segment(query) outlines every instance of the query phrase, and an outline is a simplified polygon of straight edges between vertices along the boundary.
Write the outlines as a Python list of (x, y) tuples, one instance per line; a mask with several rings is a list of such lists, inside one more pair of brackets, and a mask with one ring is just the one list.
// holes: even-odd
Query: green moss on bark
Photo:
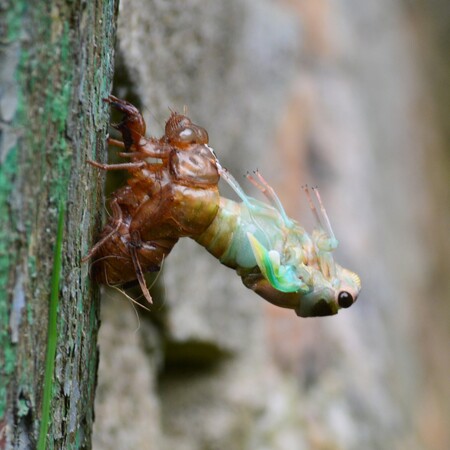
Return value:
[[(0, 81), (10, 89), (1, 93), (1, 111), (6, 137), (0, 141), (0, 214), (2, 218), (0, 237), (0, 422), (5, 428), (5, 443), (13, 449), (25, 440), (34, 448), (41, 428), (40, 448), (89, 448), (90, 444), (97, 360), (98, 298), (87, 277), (87, 266), (81, 266), (80, 259), (90, 244), (89, 237), (99, 219), (92, 220), (88, 211), (97, 209), (100, 202), (99, 188), (101, 179), (86, 168), (85, 158), (103, 152), (108, 123), (108, 111), (101, 99), (109, 94), (111, 86), (117, 0), (86, 2), (56, 1), (31, 3), (11, 1), (6, 14), (0, 18), (0, 26), (8, 32), (0, 62), (14, 69), (0, 73)], [(45, 356), (50, 344), (50, 350), (45, 364)]]

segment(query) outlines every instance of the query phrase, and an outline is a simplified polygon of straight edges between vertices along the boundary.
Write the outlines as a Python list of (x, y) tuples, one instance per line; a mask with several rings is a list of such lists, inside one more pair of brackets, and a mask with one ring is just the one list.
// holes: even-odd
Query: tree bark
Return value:
[[(438, 120), (448, 123), (445, 69), (431, 63), (431, 57), (440, 55), (423, 25), (436, 26), (419, 2), (431, 9), (441, 5), (436, 15), (445, 23), (445, 2), (373, 0), (291, 0), (278, 3), (270, 0), (189, 1), (123, 0), (119, 26), (119, 43), (124, 63), (147, 120), (149, 134), (159, 136), (169, 108), (181, 111), (186, 104), (191, 118), (208, 130), (211, 144), (223, 165), (236, 176), (251, 195), (259, 195), (240, 176), (258, 167), (278, 192), (287, 212), (311, 230), (311, 215), (300, 187), (304, 183), (318, 184), (340, 246), (336, 253), (337, 261), (361, 275), (363, 289), (356, 305), (330, 318), (298, 319), (292, 312), (269, 306), (242, 285), (238, 277), (189, 240), (182, 238), (165, 262), (160, 292), (151, 292), (159, 311), (142, 315), (140, 327), (129, 304), (113, 300), (109, 293), (102, 308), (105, 324), (100, 333), (101, 358), (94, 435), (96, 449), (195, 449), (230, 448), (243, 450), (338, 449), (450, 449), (448, 361), (444, 343), (448, 342), (448, 213), (442, 205), (448, 205), (448, 138)], [(436, 110), (436, 97), (430, 95), (430, 83), (439, 91), (440, 112)], [(442, 33), (442, 54), (448, 59), (447, 40)], [(234, 195), (221, 187), (223, 196)]]
[(29, 2), (12, 0), (1, 5), (0, 82), (0, 132), (0, 215), (2, 223), (0, 233), (0, 448), (26, 448), (53, 449), (90, 448), (98, 353), (96, 341), (99, 322), (98, 290), (88, 281), (88, 264), (82, 265), (79, 261), (88, 250), (94, 229), (99, 225), (99, 215), (85, 214), (89, 210), (101, 210), (100, 185), (103, 177), (86, 165), (86, 158), (101, 159), (104, 152), (109, 110), (101, 100), (111, 91), (113, 56), (118, 0)]

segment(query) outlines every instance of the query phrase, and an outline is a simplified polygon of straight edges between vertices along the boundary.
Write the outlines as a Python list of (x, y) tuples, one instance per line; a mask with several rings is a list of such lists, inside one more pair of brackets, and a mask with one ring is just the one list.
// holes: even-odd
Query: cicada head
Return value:
[(299, 303), (296, 309), (297, 316), (306, 317), (326, 316), (337, 314), (340, 308), (349, 308), (357, 299), (361, 289), (361, 281), (357, 274), (336, 264), (335, 265), (335, 276), (326, 276), (319, 270), (315, 269), (310, 286), (311, 290), (306, 294), (299, 296)]
[(186, 116), (174, 112), (165, 124), (165, 135), (169, 143), (174, 146), (183, 149), (195, 144), (208, 144), (209, 140), (207, 131), (203, 128), (195, 124)]

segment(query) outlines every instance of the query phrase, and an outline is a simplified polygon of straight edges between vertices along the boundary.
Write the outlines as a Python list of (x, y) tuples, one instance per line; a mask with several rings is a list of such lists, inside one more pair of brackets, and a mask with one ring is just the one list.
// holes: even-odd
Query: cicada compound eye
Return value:
[(207, 144), (209, 140), (208, 135), (205, 129), (197, 125), (193, 124), (189, 118), (183, 115), (173, 113), (169, 120), (167, 122), (165, 128), (165, 134), (171, 144), (175, 145), (179, 145), (183, 147), (192, 144)]
[(190, 143), (195, 142), (195, 134), (193, 129), (191, 128), (186, 128), (184, 129), (178, 133), (178, 139), (183, 142)]
[(208, 135), (206, 131), (201, 127), (191, 124), (191, 126), (181, 129), (178, 133), (175, 139), (178, 143), (189, 144), (208, 144)]
[(343, 308), (347, 308), (351, 306), (354, 302), (353, 296), (349, 293), (345, 291), (343, 291), (339, 293), (338, 298), (338, 302), (339, 306)]

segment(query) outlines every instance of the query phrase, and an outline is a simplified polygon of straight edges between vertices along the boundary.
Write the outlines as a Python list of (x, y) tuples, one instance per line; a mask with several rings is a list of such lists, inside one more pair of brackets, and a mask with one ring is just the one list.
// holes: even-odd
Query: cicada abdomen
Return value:
[[(159, 271), (164, 260), (177, 242), (179, 238), (163, 238), (144, 241), (137, 235), (132, 235), (130, 231), (132, 216), (129, 209), (118, 201), (119, 196), (114, 195), (110, 202), (111, 216), (100, 234), (98, 242), (94, 248), (92, 268), (92, 276), (98, 283), (114, 285), (120, 284), (140, 278), (140, 273), (155, 272)], [(123, 194), (127, 193), (132, 198), (132, 192), (128, 189), (123, 189), (118, 193)]]

